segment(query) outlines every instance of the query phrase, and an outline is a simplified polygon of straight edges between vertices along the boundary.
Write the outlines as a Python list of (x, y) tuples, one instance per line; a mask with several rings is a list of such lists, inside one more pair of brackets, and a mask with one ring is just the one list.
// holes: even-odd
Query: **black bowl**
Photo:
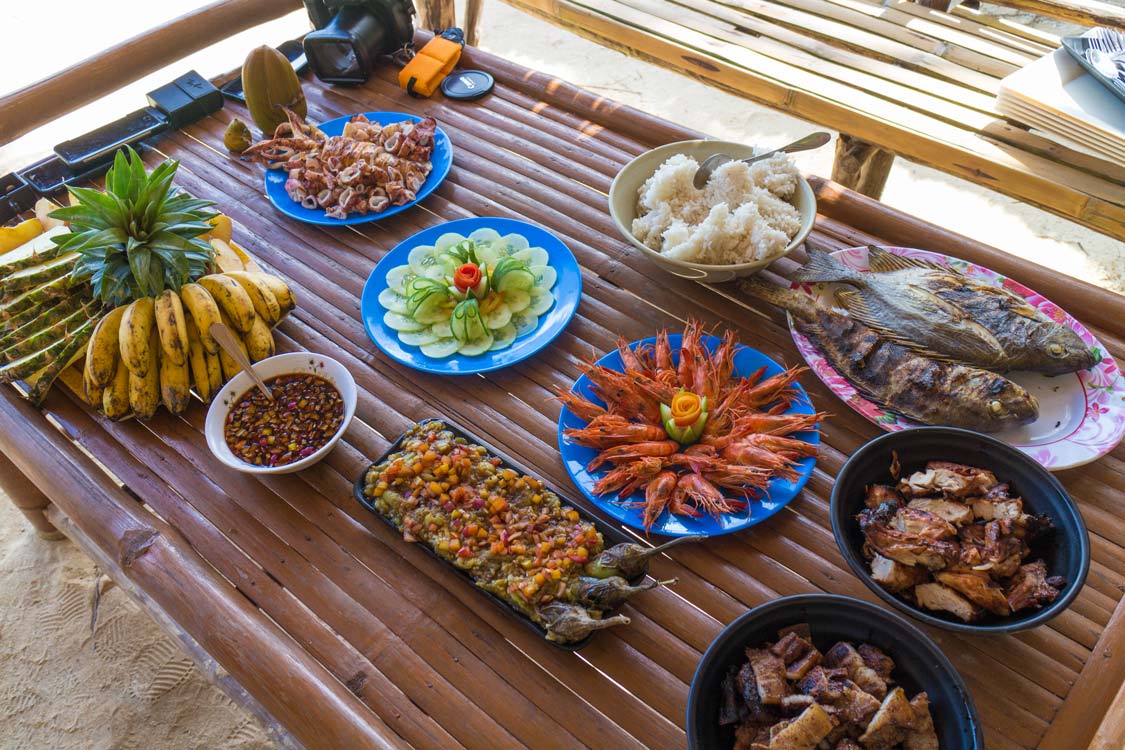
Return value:
[(984, 742), (981, 723), (969, 691), (955, 668), (927, 635), (903, 618), (881, 607), (849, 597), (824, 594), (809, 594), (785, 597), (754, 608), (728, 625), (712, 643), (702, 658), (691, 683), (686, 718), (689, 750), (730, 750), (734, 745), (734, 727), (720, 727), (718, 723), (722, 680), (730, 668), (746, 661), (745, 649), (776, 641), (778, 629), (800, 623), (809, 623), (815, 646), (824, 651), (840, 640), (874, 645), (888, 654), (897, 664), (891, 678), (911, 697), (923, 690), (927, 692), (940, 747), (946, 750), (983, 750)]
[[(920, 427), (886, 434), (870, 441), (854, 453), (839, 472), (831, 496), (831, 522), (837, 545), (853, 571), (874, 593), (900, 611), (933, 626), (964, 633), (981, 634), (1009, 633), (1040, 626), (1067, 608), (1082, 588), (1090, 565), (1089, 539), (1082, 515), (1059, 481), (1047, 470), (1023, 452), (989, 436), (966, 430), (944, 427)], [(864, 538), (855, 517), (863, 508), (866, 485), (892, 482), (889, 470), (893, 451), (898, 453), (903, 476), (922, 468), (929, 460), (946, 460), (991, 470), (1001, 482), (1010, 482), (1013, 496), (1023, 497), (1025, 512), (1048, 515), (1055, 529), (1033, 542), (1028, 560), (1044, 559), (1050, 574), (1065, 577), (1067, 584), (1056, 601), (1039, 610), (1029, 610), (1004, 617), (986, 613), (983, 619), (968, 624), (950, 614), (923, 609), (886, 590), (871, 578), (870, 569), (862, 553)]]

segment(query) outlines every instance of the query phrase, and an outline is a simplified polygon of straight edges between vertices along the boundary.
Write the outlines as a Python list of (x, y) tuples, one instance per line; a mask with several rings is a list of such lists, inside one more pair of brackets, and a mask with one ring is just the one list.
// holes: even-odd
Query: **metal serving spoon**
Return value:
[[(824, 145), (830, 141), (831, 133), (820, 131), (811, 134), (775, 150), (742, 160), (745, 163), (750, 164), (767, 158), (779, 152), (790, 153), (817, 148)], [(715, 169), (733, 159), (727, 154), (714, 154), (706, 159), (699, 167), (693, 178), (693, 184), (696, 189), (702, 189), (707, 183)]]
[(249, 360), (242, 350), (229, 328), (219, 321), (211, 324), (209, 331), (214, 339), (251, 379), (256, 385), (271, 401), (275, 400), (273, 394), (262, 379), (253, 368)]

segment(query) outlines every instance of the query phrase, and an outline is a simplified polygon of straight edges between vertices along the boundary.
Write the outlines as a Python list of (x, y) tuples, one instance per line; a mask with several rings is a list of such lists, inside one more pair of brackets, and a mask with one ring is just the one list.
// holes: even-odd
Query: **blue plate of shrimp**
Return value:
[[(608, 515), (639, 531), (668, 536), (713, 536), (736, 532), (766, 520), (795, 498), (812, 474), (820, 439), (816, 425), (820, 418), (792, 372), (753, 348), (713, 336), (700, 335), (698, 327), (689, 326), (687, 333), (638, 340), (605, 355), (595, 364), (611, 372), (587, 370), (564, 396), (558, 424), (559, 451), (567, 472), (584, 495)], [(718, 398), (708, 398), (708, 427), (701, 441), (689, 446), (671, 443), (659, 418), (659, 403), (680, 389), (681, 376), (690, 384), (689, 392), (718, 393)], [(601, 419), (612, 435), (574, 432), (588, 427), (588, 420), (606, 412), (607, 403), (598, 390), (614, 401), (614, 412), (635, 414), (634, 420)], [(629, 358), (631, 370), (655, 377), (619, 379), (611, 373), (626, 373), (624, 358)], [(679, 368), (684, 337), (688, 336), (692, 367)], [(600, 440), (611, 447), (613, 459), (599, 462), (599, 449), (591, 446)], [(653, 506), (646, 509), (646, 490), (653, 495)], [(597, 391), (592, 375), (604, 383)], [(743, 479), (759, 486), (747, 490)], [(731, 372), (725, 379), (724, 361)], [(656, 472), (674, 471), (675, 477)], [(698, 335), (698, 346), (690, 343)]]

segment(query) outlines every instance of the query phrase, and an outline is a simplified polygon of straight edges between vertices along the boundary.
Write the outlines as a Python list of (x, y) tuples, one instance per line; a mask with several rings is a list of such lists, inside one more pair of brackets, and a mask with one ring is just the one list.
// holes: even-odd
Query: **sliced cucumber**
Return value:
[[(428, 325), (449, 319), (448, 304), (451, 296), (446, 292), (434, 290), (430, 292), (420, 292), (423, 296), (412, 309), (412, 317), (421, 324)], [(409, 300), (414, 301), (413, 295)]]
[(545, 289), (537, 288), (533, 288), (530, 293), (530, 303), (525, 312), (539, 316), (545, 314), (554, 305), (554, 297), (552, 293)]
[(509, 324), (512, 314), (512, 310), (510, 306), (501, 301), (494, 309), (487, 313), (482, 314), (482, 318), (484, 323), (487, 328), (493, 330), (501, 328)]
[(433, 343), (439, 339), (430, 329), (424, 329), (420, 331), (406, 332), (399, 332), (398, 336), (401, 342), (407, 345), (414, 346), (422, 346)]
[(456, 245), (466, 238), (464, 236), (453, 232), (442, 234), (437, 240), (434, 245), (435, 249), (441, 251), (446, 250)]
[(456, 339), (462, 342), (471, 342), (483, 336), (487, 331), (481, 318), (478, 301), (474, 298), (469, 298), (457, 304), (450, 319), (451, 329)]
[(494, 342), (492, 335), (486, 332), (484, 335), (475, 340), (462, 343), (458, 348), (458, 353), (467, 356), (474, 356), (487, 352)]
[(511, 289), (504, 292), (504, 303), (513, 313), (524, 312), (531, 304), (531, 296), (529, 292), (517, 289)]
[(390, 288), (383, 290), (378, 297), (378, 302), (387, 310), (404, 315), (408, 313), (407, 302), (406, 298)]
[(450, 338), (441, 338), (427, 344), (421, 345), (420, 349), (422, 354), (428, 357), (435, 358), (445, 358), (457, 353), (460, 343), (456, 339)]
[(423, 264), (429, 266), (432, 262), (432, 258), (436, 256), (437, 252), (435, 247), (430, 245), (418, 245), (410, 250), (408, 254), (408, 263), (412, 268), (416, 268)]
[(501, 238), (501, 245), (506, 248), (505, 255), (515, 255), (529, 247), (529, 241), (521, 235), (515, 233), (511, 233)]
[(388, 273), (386, 279), (388, 287), (396, 291), (402, 291), (406, 285), (418, 275), (407, 265), (393, 267)]
[(545, 249), (537, 247), (533, 247), (519, 251), (511, 256), (530, 265), (546, 265), (549, 261), (549, 255)]
[(538, 325), (538, 317), (525, 311), (518, 313), (514, 313), (512, 317), (511, 324), (515, 327), (517, 337), (525, 335), (535, 329)]
[(506, 293), (513, 291), (522, 291), (527, 292), (535, 286), (535, 276), (526, 268), (513, 268), (500, 279), (496, 284), (494, 288), (499, 291)]
[(509, 347), (516, 338), (516, 330), (514, 325), (510, 323), (497, 330), (493, 330), (492, 333), (494, 340), (490, 350), (497, 350)]
[(548, 265), (530, 265), (529, 269), (536, 278), (535, 286), (546, 289), (551, 289), (557, 281), (557, 273), (554, 268)]
[(489, 228), (481, 228), (472, 232), (468, 238), (472, 240), (480, 245), (492, 243), (500, 238), (499, 233), (493, 229)]
[(426, 327), (412, 318), (398, 313), (388, 312), (384, 316), (384, 322), (388, 327), (400, 332), (414, 332), (423, 330)]
[(434, 333), (437, 338), (452, 338), (453, 335), (448, 317), (441, 321), (437, 322), (430, 326), (430, 330)]
[(476, 253), (478, 260), (482, 265), (489, 266), (493, 266), (500, 258), (505, 257), (497, 250), (496, 243), (489, 242), (489, 243), (477, 243)]

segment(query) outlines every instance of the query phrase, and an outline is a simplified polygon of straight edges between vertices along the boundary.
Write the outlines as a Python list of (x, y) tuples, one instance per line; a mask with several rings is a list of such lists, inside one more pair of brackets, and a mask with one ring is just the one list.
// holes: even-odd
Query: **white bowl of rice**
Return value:
[[(621, 234), (662, 268), (682, 278), (717, 283), (751, 275), (792, 251), (804, 241), (816, 217), (815, 195), (787, 155), (782, 154), (748, 165), (736, 160), (756, 155), (754, 146), (718, 140), (693, 140), (664, 145), (636, 157), (617, 174), (609, 191), (610, 212)], [(702, 191), (691, 184), (698, 165), (717, 152), (736, 159), (716, 169)]]

